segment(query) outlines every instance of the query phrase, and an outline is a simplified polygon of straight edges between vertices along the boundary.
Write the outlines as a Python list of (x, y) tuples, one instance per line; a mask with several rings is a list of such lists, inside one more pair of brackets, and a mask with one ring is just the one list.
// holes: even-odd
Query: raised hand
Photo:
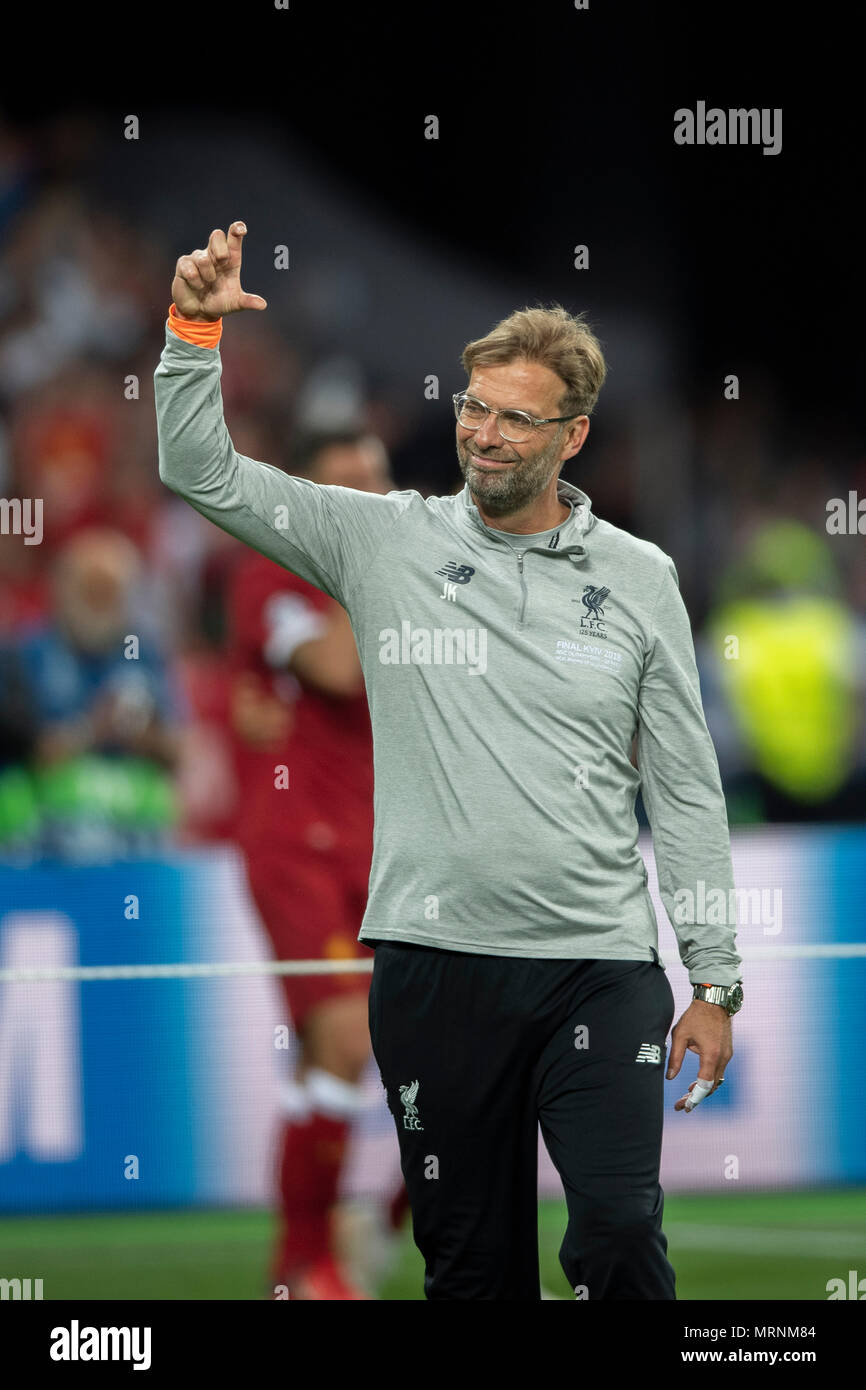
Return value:
[(227, 236), (221, 229), (212, 230), (206, 250), (199, 249), (178, 259), (172, 287), (172, 297), (178, 314), (185, 318), (206, 321), (214, 321), (229, 314), (247, 309), (262, 310), (268, 306), (261, 296), (244, 292), (239, 281), (242, 256), (242, 242), (247, 230), (243, 221), (235, 221), (229, 228)]

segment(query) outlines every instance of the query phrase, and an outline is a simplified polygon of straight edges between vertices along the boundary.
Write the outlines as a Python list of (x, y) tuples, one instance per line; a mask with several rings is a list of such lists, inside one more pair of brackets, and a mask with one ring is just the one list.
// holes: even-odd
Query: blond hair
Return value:
[(505, 365), (519, 358), (544, 365), (560, 377), (566, 388), (556, 409), (563, 415), (589, 415), (594, 407), (607, 373), (606, 363), (598, 340), (582, 314), (571, 315), (561, 304), (555, 303), (548, 308), (540, 305), (516, 310), (497, 324), (483, 337), (466, 344), (460, 359), (468, 376), (476, 366)]

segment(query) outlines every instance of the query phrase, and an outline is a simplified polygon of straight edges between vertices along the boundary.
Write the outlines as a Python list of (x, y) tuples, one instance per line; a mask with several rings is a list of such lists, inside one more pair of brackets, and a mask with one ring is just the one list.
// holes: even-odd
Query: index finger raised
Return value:
[(229, 227), (227, 239), (228, 250), (233, 263), (239, 264), (241, 257), (242, 240), (246, 233), (247, 229), (244, 221), (236, 221)]

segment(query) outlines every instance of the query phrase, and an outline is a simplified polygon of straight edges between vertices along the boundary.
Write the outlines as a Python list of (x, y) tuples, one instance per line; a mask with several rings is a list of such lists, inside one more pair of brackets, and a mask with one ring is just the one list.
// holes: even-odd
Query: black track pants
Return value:
[(666, 1039), (675, 1013), (673, 995), (664, 970), (653, 962), (540, 959), (478, 955), (397, 943), (377, 943), (369, 1003), (372, 1046), (397, 1129), (416, 1242), (426, 1263), (425, 1292), (428, 1299), (540, 1300), (537, 1217), (537, 1126), (564, 1185), (569, 1217), (559, 1259), (576, 1296), (593, 1300), (674, 1300), (675, 1280), (662, 1230), (663, 1193), (659, 1183)]

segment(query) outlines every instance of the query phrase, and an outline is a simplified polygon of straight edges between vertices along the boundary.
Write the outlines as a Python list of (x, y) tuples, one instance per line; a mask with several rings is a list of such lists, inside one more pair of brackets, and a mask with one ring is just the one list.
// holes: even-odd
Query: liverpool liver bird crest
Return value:
[(609, 587), (596, 587), (588, 584), (584, 589), (582, 599), (587, 615), (591, 619), (600, 619), (605, 615), (602, 605), (610, 593)]
[(405, 1111), (403, 1119), (405, 1129), (422, 1129), (418, 1121), (418, 1107), (414, 1104), (421, 1083), (417, 1079), (408, 1085), (400, 1085), (398, 1089)]

